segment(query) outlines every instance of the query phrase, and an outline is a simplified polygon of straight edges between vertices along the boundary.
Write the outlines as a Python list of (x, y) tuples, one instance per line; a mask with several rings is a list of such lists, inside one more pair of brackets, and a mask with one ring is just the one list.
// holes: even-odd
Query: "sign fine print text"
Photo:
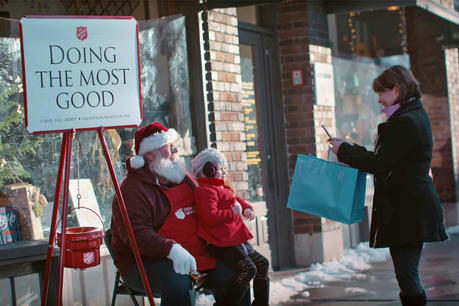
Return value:
[(117, 18), (93, 17), (86, 18), (26, 16), (19, 21), (20, 26), (24, 89), (24, 97), (26, 128), (29, 133), (42, 133), (62, 131), (72, 129), (83, 130), (96, 129), (100, 127), (113, 128), (138, 126), (142, 121), (138, 47), (138, 31), (136, 19), (124, 17)]

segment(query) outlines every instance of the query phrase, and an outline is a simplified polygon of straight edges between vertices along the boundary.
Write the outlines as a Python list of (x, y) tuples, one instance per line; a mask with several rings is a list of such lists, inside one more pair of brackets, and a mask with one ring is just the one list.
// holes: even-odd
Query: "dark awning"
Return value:
[[(432, 14), (437, 16), (443, 19), (449, 23), (444, 43), (449, 46), (459, 46), (459, 12), (453, 9), (449, 9), (438, 3), (432, 0), (347, 0), (316, 0), (319, 1), (323, 1), (326, 13), (329, 14), (379, 9), (384, 9), (391, 6), (414, 7), (418, 7), (427, 11)], [(288, 1), (286, 0), (207, 0), (205, 4), (200, 4), (200, 9), (208, 9), (234, 7), (254, 5), (273, 4)]]
[(246, 6), (255, 5), (268, 4), (279, 3), (283, 1), (281, 0), (207, 0), (205, 4), (201, 4), (202, 8), (204, 5), (207, 9), (222, 8), (235, 7)]
[(358, 11), (374, 9), (380, 9), (392, 6), (416, 6), (442, 18), (456, 25), (459, 25), (459, 13), (453, 9), (449, 9), (432, 0), (385, 0), (363, 1), (350, 1), (328, 0), (324, 0), (324, 3), (327, 13), (336, 13), (354, 11)]
[[(327, 14), (355, 11), (358, 11), (374, 9), (381, 9), (393, 6), (417, 6), (450, 22), (459, 25), (459, 12), (447, 8), (432, 0), (374, 0), (370, 1), (366, 0), (323, 0), (325, 8)], [(283, 2), (286, 0), (207, 0), (205, 6), (208, 9), (234, 7), (253, 5), (270, 4)], [(205, 4), (201, 4), (202, 9)]]
[(352, 11), (359, 11), (375, 9), (383, 9), (392, 6), (413, 7), (417, 7), (427, 11), (428, 12), (439, 17), (448, 22), (448, 26), (445, 29), (443, 44), (449, 47), (454, 47), (459, 46), (459, 12), (445, 7), (438, 3), (431, 0), (385, 0), (363, 1), (350, 1), (328, 0), (324, 0), (325, 9), (328, 14), (337, 13), (342, 13)]

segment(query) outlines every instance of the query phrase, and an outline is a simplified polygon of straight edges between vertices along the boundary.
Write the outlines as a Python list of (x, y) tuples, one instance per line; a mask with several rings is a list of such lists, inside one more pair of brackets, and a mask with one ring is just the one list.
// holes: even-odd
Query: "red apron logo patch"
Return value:
[(81, 27), (77, 27), (76, 34), (77, 38), (82, 41), (86, 39), (87, 37), (87, 27), (79, 26)]
[(189, 207), (186, 207), (178, 209), (175, 213), (175, 215), (177, 218), (178, 219), (183, 219), (187, 216), (191, 214), (196, 213), (196, 208), (193, 206)]
[(95, 256), (93, 252), (88, 252), (83, 254), (83, 262), (88, 265), (93, 263), (95, 259)]

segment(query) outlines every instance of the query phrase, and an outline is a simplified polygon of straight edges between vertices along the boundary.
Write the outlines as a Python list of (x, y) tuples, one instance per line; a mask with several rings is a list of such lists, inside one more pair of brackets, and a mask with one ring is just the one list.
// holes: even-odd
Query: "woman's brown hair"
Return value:
[(399, 96), (396, 102), (397, 103), (402, 105), (407, 103), (413, 99), (411, 98), (420, 98), (422, 94), (421, 92), (419, 83), (413, 75), (410, 70), (404, 67), (399, 65), (395, 65), (387, 69), (376, 78), (374, 79), (373, 84), (373, 89), (376, 93), (384, 91), (386, 89), (392, 90), (396, 86), (399, 90)]

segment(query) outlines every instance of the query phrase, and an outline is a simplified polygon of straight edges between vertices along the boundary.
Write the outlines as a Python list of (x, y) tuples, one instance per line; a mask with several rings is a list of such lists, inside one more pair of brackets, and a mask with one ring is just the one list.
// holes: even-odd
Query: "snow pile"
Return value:
[(270, 305), (276, 305), (289, 299), (289, 297), (295, 295), (300, 294), (306, 298), (309, 297), (309, 292), (305, 290), (309, 287), (307, 285), (295, 279), (295, 277), (290, 277), (281, 280), (277, 282), (271, 282), (270, 287)]
[(447, 234), (452, 235), (457, 234), (455, 235), (459, 234), (459, 225), (455, 225), (457, 226), (448, 227), (446, 230)]
[(298, 274), (297, 279), (306, 284), (316, 286), (321, 283), (353, 279), (362, 279), (366, 277), (364, 274), (358, 272), (370, 269), (371, 267), (370, 263), (384, 261), (389, 258), (389, 252), (387, 248), (379, 249), (370, 249), (367, 242), (362, 242), (354, 249), (346, 249), (342, 257), (323, 264), (320, 263), (311, 265), (309, 271)]
[[(270, 291), (270, 305), (276, 305), (289, 300), (291, 296), (295, 295), (307, 298), (309, 295), (308, 288), (324, 287), (326, 282), (355, 279), (356, 278), (360, 279), (368, 277), (359, 272), (370, 269), (373, 262), (379, 262), (387, 260), (390, 256), (387, 248), (377, 249), (372, 249), (368, 247), (368, 242), (362, 242), (354, 249), (346, 249), (342, 257), (323, 264), (312, 264), (308, 272), (303, 272), (275, 282), (271, 282)], [(199, 294), (196, 305), (201, 306), (214, 304), (214, 299), (212, 296)], [(363, 288), (346, 288), (350, 292), (362, 292)]]
[(361, 294), (368, 293), (370, 292), (374, 294), (374, 292), (373, 291), (369, 291), (364, 288), (356, 287), (349, 287), (344, 289), (344, 292), (348, 294)]

